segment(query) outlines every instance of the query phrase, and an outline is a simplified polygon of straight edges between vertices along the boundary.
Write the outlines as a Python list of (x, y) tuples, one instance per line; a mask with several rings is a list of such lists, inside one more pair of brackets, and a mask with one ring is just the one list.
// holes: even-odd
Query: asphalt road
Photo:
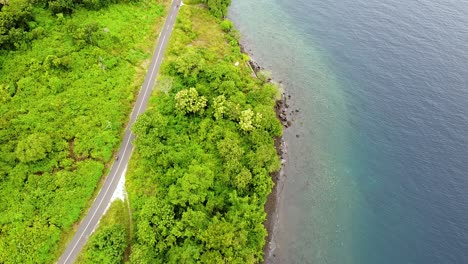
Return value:
[(103, 214), (110, 202), (111, 198), (126, 167), (132, 154), (133, 148), (132, 142), (134, 137), (131, 131), (131, 127), (138, 116), (146, 109), (148, 101), (153, 89), (155, 82), (170, 35), (172, 31), (181, 2), (181, 0), (174, 0), (172, 4), (159, 38), (148, 72), (139, 94), (135, 105), (131, 114), (129, 123), (125, 131), (124, 137), (116, 159), (98, 195), (83, 221), (80, 224), (76, 233), (64, 252), (59, 259), (57, 263), (64, 264), (68, 264), (73, 263), (86, 243), (89, 237), (96, 228)]

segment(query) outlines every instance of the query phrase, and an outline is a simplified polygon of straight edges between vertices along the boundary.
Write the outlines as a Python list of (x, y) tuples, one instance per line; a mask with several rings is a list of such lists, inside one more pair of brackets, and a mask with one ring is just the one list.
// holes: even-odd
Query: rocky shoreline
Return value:
[[(280, 170), (271, 174), (274, 185), (272, 190), (268, 197), (264, 208), (267, 215), (264, 225), (268, 233), (264, 247), (264, 263), (267, 264), (272, 262), (273, 258), (275, 258), (274, 251), (276, 247), (274, 239), (275, 226), (278, 220), (277, 211), (276, 211), (278, 202), (280, 198), (278, 190), (279, 190), (282, 183), (281, 179), (284, 177), (283, 166), (287, 161), (287, 145), (283, 137), (278, 137), (274, 139), (275, 148), (279, 157), (280, 157), (282, 166)], [(299, 109), (290, 110), (290, 106), (288, 102), (291, 98), (291, 95), (283, 91), (279, 100), (277, 100), (275, 107), (276, 116), (285, 130), (293, 125), (293, 115), (300, 113)], [(259, 72), (265, 70), (258, 63), (251, 59), (247, 62), (257, 78)], [(249, 53), (242, 44), (240, 44), (241, 52), (250, 55)], [(275, 83), (270, 77), (266, 80), (281, 86), (282, 82)]]
[[(278, 224), (278, 219), (277, 204), (281, 198), (280, 195), (283, 184), (283, 181), (285, 177), (283, 169), (284, 165), (287, 161), (287, 144), (282, 136), (274, 139), (276, 151), (281, 161), (281, 169), (271, 175), (274, 185), (265, 205), (265, 211), (267, 214), (267, 218), (264, 225), (268, 232), (268, 234), (264, 248), (264, 263), (267, 264), (274, 263), (276, 246), (275, 237), (275, 231)], [(281, 99), (276, 102), (275, 110), (277, 118), (281, 122), (283, 129), (287, 129), (293, 125), (294, 115), (300, 112), (299, 109), (290, 110), (290, 107), (288, 102), (292, 96), (284, 92), (283, 91)]]

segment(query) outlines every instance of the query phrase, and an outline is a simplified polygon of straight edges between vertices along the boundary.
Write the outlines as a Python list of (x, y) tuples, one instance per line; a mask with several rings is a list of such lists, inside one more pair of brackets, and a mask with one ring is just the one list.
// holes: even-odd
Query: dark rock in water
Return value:
[(301, 136), (298, 134), (296, 134), (296, 138), (299, 138)]
[(293, 125), (292, 124), (292, 122), (291, 121), (287, 121), (286, 125), (287, 124), (289, 126)]
[(240, 50), (242, 53), (246, 53), (245, 50), (244, 44), (243, 46), (240, 42), (239, 44)]
[(300, 112), (299, 109), (296, 109), (295, 112), (298, 113)]
[(256, 74), (258, 72), (263, 69), (262, 68), (259, 64), (252, 60), (250, 60), (249, 63), (252, 68)]

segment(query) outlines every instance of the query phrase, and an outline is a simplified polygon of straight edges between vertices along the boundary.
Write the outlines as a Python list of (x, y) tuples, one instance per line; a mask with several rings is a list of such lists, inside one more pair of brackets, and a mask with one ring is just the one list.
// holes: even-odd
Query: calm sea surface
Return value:
[(292, 115), (293, 127), (285, 131), (288, 153), (280, 193), (272, 254), (268, 258), (271, 263), (354, 263), (358, 264), (393, 263), (468, 263), (468, 0), (255, 0), (233, 0), (230, 14), (255, 60), (272, 71), (275, 79), (282, 80), (286, 91), (291, 94), (290, 111), (300, 109), (300, 113)]

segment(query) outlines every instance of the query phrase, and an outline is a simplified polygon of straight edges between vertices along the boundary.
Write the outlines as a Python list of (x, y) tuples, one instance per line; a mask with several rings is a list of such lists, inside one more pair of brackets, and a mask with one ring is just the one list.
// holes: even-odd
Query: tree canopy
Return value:
[(203, 7), (192, 4), (181, 9), (161, 70), (161, 80), (171, 80), (169, 89), (166, 81), (159, 84), (152, 98), (150, 107), (136, 122), (133, 128), (136, 148), (130, 167), (127, 182), (136, 230), (129, 263), (260, 263), (263, 259), (262, 249), (265, 242), (266, 231), (263, 225), (266, 217), (263, 207), (274, 183), (270, 175), (281, 167), (272, 139), (281, 135), (282, 129), (274, 111), (278, 91), (276, 87), (264, 81), (252, 78), (250, 70), (243, 61), (246, 57), (240, 51), (236, 32), (224, 25)]
[(60, 241), (66, 240), (71, 233), (73, 226), (83, 213), (120, 142), (121, 135), (137, 90), (143, 81), (145, 70), (144, 61), (150, 57), (159, 24), (165, 12), (165, 6), (151, 1), (142, 0), (134, 3), (113, 3), (99, 10), (90, 10), (80, 5), (75, 5), (72, 14), (53, 14), (46, 2), (18, 0), (0, 1), (0, 213), (0, 263), (53, 263), (60, 253)]

